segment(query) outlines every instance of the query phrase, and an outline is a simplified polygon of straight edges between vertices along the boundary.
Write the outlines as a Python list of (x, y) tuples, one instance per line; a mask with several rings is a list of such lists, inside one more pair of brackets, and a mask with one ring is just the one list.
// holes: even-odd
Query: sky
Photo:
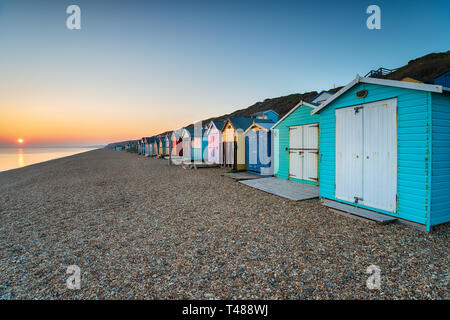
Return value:
[[(380, 66), (391, 68), (402, 66), (410, 60), (432, 52), (442, 52), (450, 49), (450, 5), (449, 1), (252, 1), (129, 1), (61, 0), (49, 1), (0, 0), (0, 145), (14, 145), (19, 137), (28, 145), (94, 145), (139, 138), (182, 127), (195, 121), (232, 112), (268, 98), (314, 90), (318, 91), (348, 84), (358, 73), (362, 75)], [(377, 4), (381, 10), (381, 30), (369, 30), (366, 26), (367, 6)], [(69, 30), (66, 25), (68, 6), (74, 4), (81, 8), (81, 30)]]

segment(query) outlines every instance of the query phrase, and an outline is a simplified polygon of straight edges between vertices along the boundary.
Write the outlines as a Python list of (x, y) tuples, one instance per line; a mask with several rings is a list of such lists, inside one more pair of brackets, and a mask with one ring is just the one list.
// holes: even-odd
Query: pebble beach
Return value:
[[(336, 215), (321, 205), (318, 199), (299, 202), (286, 199), (251, 188), (222, 175), (228, 169), (216, 168), (186, 170), (178, 166), (169, 166), (166, 160), (145, 157), (123, 151), (96, 150), (0, 173), (0, 299), (449, 299), (449, 223), (439, 226), (429, 233), (399, 224), (377, 225)], [(66, 269), (71, 265), (79, 266), (81, 273), (81, 290), (68, 290)], [(381, 288), (371, 291), (365, 284), (370, 275), (365, 272), (371, 264), (381, 269)]]

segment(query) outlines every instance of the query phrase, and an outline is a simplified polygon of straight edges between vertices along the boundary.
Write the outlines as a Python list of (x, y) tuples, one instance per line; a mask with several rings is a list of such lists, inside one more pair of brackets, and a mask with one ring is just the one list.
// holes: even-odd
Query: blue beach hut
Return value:
[(427, 84), (362, 77), (357, 76), (353, 81), (312, 111), (312, 115), (320, 115), (320, 133), (319, 137), (320, 157), (320, 197), (334, 203), (338, 203), (374, 211), (430, 231), (433, 226), (450, 221), (450, 161), (450, 89), (439, 85)]
[(434, 84), (441, 85), (445, 87), (450, 88), (450, 70), (445, 71), (447, 72), (442, 73), (436, 77), (435, 76), (434, 83)]
[(271, 128), (274, 124), (274, 122), (258, 122), (258, 120), (254, 120), (253, 124), (248, 129), (244, 131), (245, 136), (246, 158), (246, 170), (249, 172), (264, 175), (273, 175), (273, 145)]
[(252, 114), (251, 117), (259, 119), (263, 119), (273, 121), (271, 122), (275, 123), (278, 121), (279, 117), (278, 113), (273, 110), (268, 110), (262, 111)]

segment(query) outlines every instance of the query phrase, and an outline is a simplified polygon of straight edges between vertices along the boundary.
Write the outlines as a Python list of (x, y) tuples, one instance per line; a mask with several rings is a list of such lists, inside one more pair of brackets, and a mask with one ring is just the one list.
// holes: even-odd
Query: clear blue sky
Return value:
[[(0, 118), (16, 117), (18, 129), (28, 125), (20, 119), (33, 116), (31, 120), (56, 128), (51, 135), (66, 134), (68, 142), (101, 143), (156, 134), (164, 130), (175, 129), (196, 120), (231, 112), (267, 98), (300, 92), (325, 89), (348, 83), (359, 72), (362, 76), (371, 69), (382, 66), (392, 68), (406, 64), (409, 60), (430, 53), (450, 50), (450, 1), (247, 1), (106, 1), (64, 0), (46, 1), (0, 0)], [(66, 29), (66, 7), (74, 3), (81, 7), (82, 29), (75, 31)], [(365, 9), (373, 3), (381, 7), (381, 30), (367, 30)], [(97, 123), (110, 123), (99, 132)]]

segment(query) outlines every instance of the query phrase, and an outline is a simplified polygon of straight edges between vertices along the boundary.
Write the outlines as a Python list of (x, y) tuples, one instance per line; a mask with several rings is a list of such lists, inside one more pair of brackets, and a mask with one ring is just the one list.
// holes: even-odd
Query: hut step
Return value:
[(395, 222), (397, 219), (393, 217), (383, 214), (349, 205), (341, 203), (334, 201), (326, 200), (321, 203), (325, 206), (329, 208), (334, 212), (349, 217), (361, 218), (381, 224), (386, 224)]

